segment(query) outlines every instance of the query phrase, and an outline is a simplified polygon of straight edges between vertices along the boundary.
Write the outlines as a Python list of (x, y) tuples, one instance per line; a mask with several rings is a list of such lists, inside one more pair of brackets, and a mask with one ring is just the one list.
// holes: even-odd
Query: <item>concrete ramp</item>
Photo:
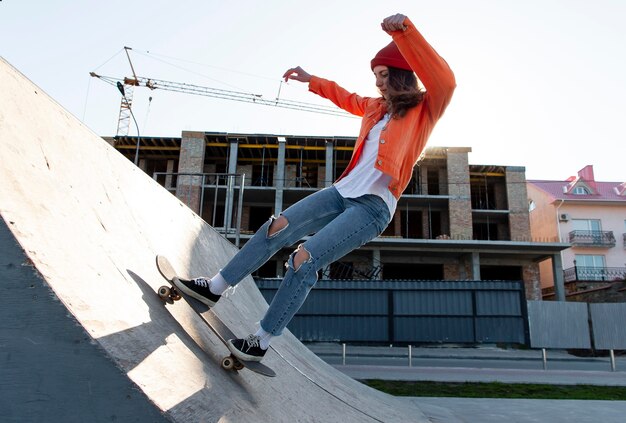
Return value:
[[(239, 422), (425, 422), (429, 420), (412, 404), (370, 389), (328, 366), (288, 333), (278, 339), (264, 361), (277, 372), (277, 378), (267, 378), (245, 370), (238, 373), (222, 371), (219, 360), (227, 351), (183, 301), (172, 306), (175, 319), (154, 293), (163, 282), (155, 266), (156, 253), (167, 255), (177, 269), (186, 269), (190, 275), (213, 275), (236, 251), (234, 247), (194, 213), (56, 103), (4, 60), (0, 60), (0, 291), (4, 300), (0, 313), (0, 408), (10, 421), (114, 421)], [(268, 306), (249, 277), (215, 307), (218, 315), (239, 335), (249, 334)]]

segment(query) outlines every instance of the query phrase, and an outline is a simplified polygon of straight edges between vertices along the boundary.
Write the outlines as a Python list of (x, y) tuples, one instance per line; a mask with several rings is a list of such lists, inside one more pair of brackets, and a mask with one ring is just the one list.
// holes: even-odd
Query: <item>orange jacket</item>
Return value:
[[(413, 168), (425, 147), (428, 137), (450, 101), (456, 85), (454, 75), (445, 60), (439, 56), (418, 31), (407, 17), (405, 21), (406, 30), (390, 32), (393, 39), (404, 57), (425, 87), (426, 93), (421, 103), (408, 111), (404, 117), (398, 119), (392, 118), (381, 133), (376, 168), (393, 178), (388, 188), (398, 200), (411, 179)], [(363, 117), (360, 130), (351, 159), (346, 169), (338, 180), (344, 177), (355, 167), (370, 130), (383, 116), (387, 110), (384, 98), (361, 97), (344, 89), (334, 82), (313, 76), (309, 83), (309, 90), (329, 100), (350, 113)]]

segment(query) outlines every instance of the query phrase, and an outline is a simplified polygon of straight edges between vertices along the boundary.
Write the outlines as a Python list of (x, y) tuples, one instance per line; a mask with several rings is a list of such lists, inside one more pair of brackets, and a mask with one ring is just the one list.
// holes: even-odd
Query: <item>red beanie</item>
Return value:
[(371, 65), (372, 71), (375, 66), (382, 65), (411, 71), (412, 70), (410, 66), (403, 57), (395, 43), (393, 41), (378, 52), (375, 57), (371, 61)]

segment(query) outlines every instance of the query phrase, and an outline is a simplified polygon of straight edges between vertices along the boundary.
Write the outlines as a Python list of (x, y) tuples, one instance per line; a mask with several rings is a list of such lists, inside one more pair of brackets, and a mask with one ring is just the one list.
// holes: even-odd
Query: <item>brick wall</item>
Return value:
[[(178, 173), (203, 173), (204, 169), (205, 141), (204, 132), (182, 131), (181, 147), (179, 160)], [(199, 213), (200, 203), (202, 178), (190, 176), (179, 176), (177, 184), (176, 196), (193, 210)]]
[(449, 206), (450, 236), (454, 239), (472, 239), (472, 221), (469, 174), (468, 156), (466, 148), (457, 152), (454, 148), (448, 149), (447, 162), (447, 178), (449, 186), (448, 190), (450, 195)]
[(245, 204), (242, 208), (241, 230), (242, 231), (250, 231), (250, 211), (251, 207), (249, 206), (245, 206)]
[[(245, 186), (248, 186), (247, 187), (251, 186), (253, 182), (252, 177), (252, 170), (253, 166), (251, 165), (237, 165), (236, 168), (236, 172), (238, 175), (245, 174)], [(238, 186), (240, 183), (240, 178), (238, 177), (236, 178), (238, 179), (234, 182), (235, 186)]]
[(286, 165), (285, 168), (285, 186), (288, 187), (293, 187), (297, 186), (296, 177), (297, 179), (297, 169), (296, 165)]
[(532, 264), (527, 264), (522, 267), (522, 275), (524, 283), (526, 294), (526, 300), (542, 300), (541, 290), (539, 270), (538, 264), (534, 263)]
[(462, 271), (461, 266), (464, 264), (461, 262), (456, 262), (454, 263), (444, 263), (443, 268), (444, 280), (462, 280), (467, 278), (462, 276)]
[(509, 222), (510, 236), (511, 240), (530, 241), (530, 228), (528, 206), (528, 198), (526, 186), (525, 172), (525, 168), (521, 167), (507, 167), (506, 171), (507, 197), (509, 209)]
[(319, 166), (318, 167), (318, 172), (317, 176), (316, 187), (321, 189), (325, 187), (325, 174), (326, 166), (321, 165)]

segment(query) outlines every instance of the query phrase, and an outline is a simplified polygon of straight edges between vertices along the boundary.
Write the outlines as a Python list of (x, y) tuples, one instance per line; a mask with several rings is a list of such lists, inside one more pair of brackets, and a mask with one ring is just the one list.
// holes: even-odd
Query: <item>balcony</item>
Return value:
[(564, 278), (565, 282), (586, 281), (622, 281), (626, 280), (626, 268), (610, 267), (597, 267), (576, 266), (564, 270)]
[(612, 231), (588, 231), (576, 230), (569, 233), (569, 242), (575, 247), (589, 247), (610, 248), (616, 246), (616, 240)]

